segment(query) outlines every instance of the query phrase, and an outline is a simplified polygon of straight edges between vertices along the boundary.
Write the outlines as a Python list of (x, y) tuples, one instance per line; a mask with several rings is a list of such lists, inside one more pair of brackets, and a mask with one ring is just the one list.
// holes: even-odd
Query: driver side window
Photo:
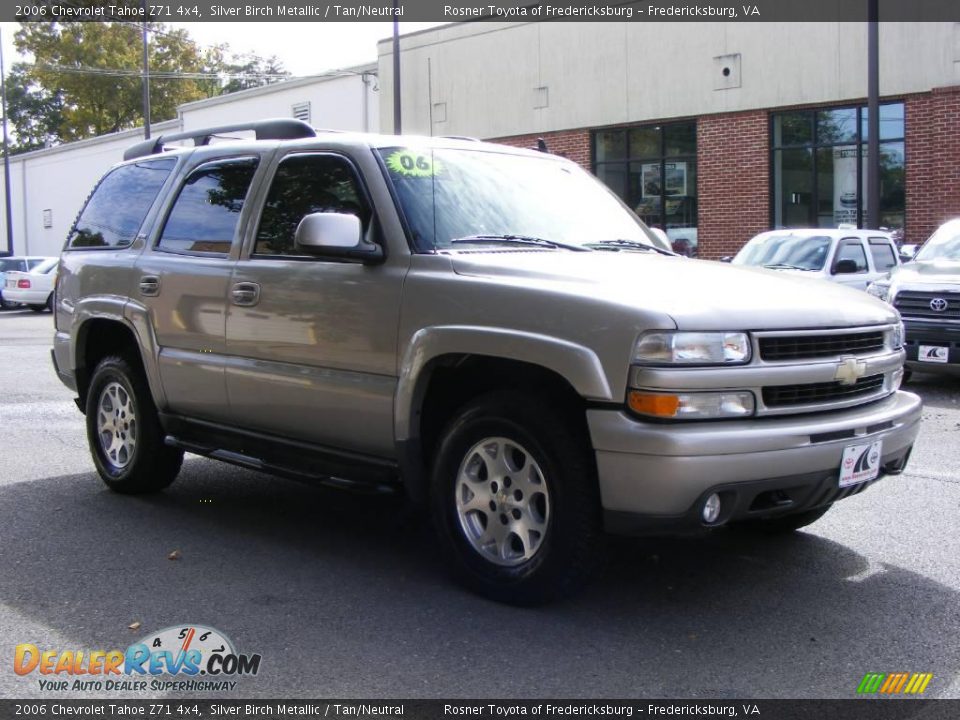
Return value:
[(264, 205), (256, 238), (253, 254), (257, 256), (298, 255), (294, 243), (296, 229), (303, 217), (313, 213), (343, 213), (357, 215), (366, 232), (371, 214), (352, 167), (346, 159), (333, 155), (306, 154), (287, 157), (279, 165)]
[(866, 255), (863, 245), (859, 240), (853, 239), (842, 241), (838, 248), (833, 266), (835, 273), (837, 267), (842, 260), (853, 260), (857, 265), (856, 273), (866, 273), (868, 269)]

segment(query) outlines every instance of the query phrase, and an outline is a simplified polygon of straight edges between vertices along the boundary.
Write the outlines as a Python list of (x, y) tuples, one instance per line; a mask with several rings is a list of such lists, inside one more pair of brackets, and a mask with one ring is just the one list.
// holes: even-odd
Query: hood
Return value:
[(738, 330), (839, 327), (888, 323), (897, 321), (896, 312), (887, 304), (863, 292), (820, 279), (795, 277), (779, 272), (715, 262), (634, 252), (614, 252), (506, 251), (455, 253), (451, 255), (453, 270), (460, 275), (486, 278), (500, 282), (560, 293), (572, 303), (577, 296), (670, 316), (679, 329), (711, 330), (715, 329)]
[(920, 284), (941, 285), (953, 283), (960, 284), (960, 262), (944, 260), (933, 260), (929, 261), (914, 261), (906, 263), (892, 272), (891, 279), (899, 284)]

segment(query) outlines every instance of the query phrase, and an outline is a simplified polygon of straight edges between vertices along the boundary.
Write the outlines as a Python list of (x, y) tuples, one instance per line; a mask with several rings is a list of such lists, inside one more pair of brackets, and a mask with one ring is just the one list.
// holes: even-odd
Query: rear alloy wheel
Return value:
[(543, 398), (512, 392), (498, 392), (480, 397), (461, 408), (443, 434), (433, 467), (431, 487), (432, 516), (450, 567), (460, 581), (475, 592), (498, 601), (521, 605), (536, 605), (567, 595), (580, 587), (593, 570), (602, 534), (599, 495), (594, 462), (583, 432), (578, 432), (574, 416), (555, 407)]
[(182, 464), (183, 452), (165, 445), (155, 406), (142, 372), (124, 357), (110, 356), (100, 360), (92, 377), (86, 400), (86, 421), (89, 446), (100, 477), (114, 491), (127, 494), (137, 494), (158, 491), (168, 486), (176, 477)]

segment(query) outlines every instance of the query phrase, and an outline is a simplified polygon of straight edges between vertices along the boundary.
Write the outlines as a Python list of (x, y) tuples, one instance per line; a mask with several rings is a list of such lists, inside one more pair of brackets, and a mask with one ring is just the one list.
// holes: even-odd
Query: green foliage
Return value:
[[(141, 23), (73, 22), (21, 23), (14, 42), (19, 53), (33, 61), (16, 63), (8, 79), (8, 112), (15, 140), (11, 147), (18, 152), (128, 129), (143, 124)], [(224, 74), (285, 74), (276, 58), (263, 59), (254, 55), (232, 56), (227, 45), (204, 49), (192, 42), (186, 30), (176, 30), (159, 23), (148, 23), (151, 114), (151, 123), (176, 118), (176, 108), (181, 104), (274, 81), (251, 77), (239, 80), (221, 79)]]

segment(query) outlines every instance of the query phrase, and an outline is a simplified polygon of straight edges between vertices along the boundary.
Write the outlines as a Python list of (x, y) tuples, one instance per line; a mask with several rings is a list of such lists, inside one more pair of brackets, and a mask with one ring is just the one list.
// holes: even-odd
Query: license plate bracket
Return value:
[(843, 452), (839, 477), (839, 487), (843, 488), (869, 481), (877, 478), (880, 470), (880, 462), (882, 455), (882, 440), (877, 440), (873, 442), (846, 446)]

